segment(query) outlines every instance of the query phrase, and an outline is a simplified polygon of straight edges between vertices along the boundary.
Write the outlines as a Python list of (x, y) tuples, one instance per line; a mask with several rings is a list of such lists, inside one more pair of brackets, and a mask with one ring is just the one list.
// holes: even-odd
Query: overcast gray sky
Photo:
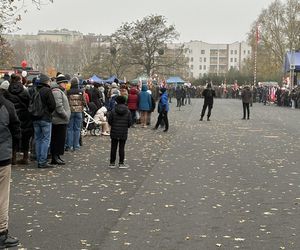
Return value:
[(76, 30), (86, 34), (90, 32), (98, 34), (109, 35), (115, 31), (122, 23), (134, 21), (150, 14), (160, 14), (166, 17), (169, 24), (174, 24), (180, 35), (179, 41), (183, 42), (187, 42), (191, 40), (201, 40), (210, 43), (229, 43), (246, 40), (246, 34), (250, 29), (251, 24), (254, 22), (263, 9), (267, 8), (274, 0), (104, 0), (54, 0), (54, 3), (42, 7), (40, 11), (30, 9), (29, 12), (23, 15), (23, 19), (19, 24), (22, 30), (17, 33), (24, 34), (37, 34), (38, 30), (48, 30), (66, 28), (72, 30)]

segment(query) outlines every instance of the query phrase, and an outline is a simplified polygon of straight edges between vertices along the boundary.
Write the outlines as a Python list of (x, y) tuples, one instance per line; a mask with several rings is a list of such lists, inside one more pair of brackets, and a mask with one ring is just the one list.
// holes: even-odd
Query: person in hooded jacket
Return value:
[(162, 120), (164, 121), (165, 129), (162, 131), (167, 132), (169, 128), (168, 115), (169, 107), (168, 96), (166, 90), (166, 88), (161, 88), (160, 91), (161, 94), (160, 99), (158, 105), (158, 110), (159, 114), (156, 125), (155, 124), (154, 130), (158, 129), (159, 125), (161, 124)]
[(131, 113), (131, 116), (133, 127), (135, 122), (136, 124), (136, 113), (138, 109), (138, 91), (136, 87), (137, 86), (132, 86), (129, 91), (128, 99), (127, 101), (128, 109), (129, 109)]
[(100, 87), (100, 83), (96, 83), (95, 81), (94, 86), (94, 88), (92, 89), (90, 93), (91, 93), (91, 97), (90, 101), (94, 103), (97, 107), (97, 109), (99, 109), (104, 105), (104, 101), (103, 97), (102, 92), (101, 93), (99, 89)]
[(148, 112), (151, 111), (152, 107), (151, 97), (150, 93), (147, 92), (148, 88), (149, 87), (145, 84), (142, 84), (142, 88), (140, 93), (139, 94), (139, 110), (141, 113), (141, 126), (144, 128), (148, 127), (147, 126), (147, 120)]
[(213, 100), (216, 95), (215, 91), (212, 87), (212, 85), (211, 83), (207, 83), (207, 85), (205, 89), (203, 90), (202, 95), (204, 98), (204, 102), (201, 114), (200, 121), (202, 121), (206, 111), (206, 110), (208, 106), (207, 121), (210, 121), (211, 111), (213, 107)]
[[(21, 123), (21, 142), (20, 144), (13, 141), (12, 165), (19, 164), (28, 164), (29, 154), (29, 150), (30, 140), (33, 135), (33, 126), (31, 117), (28, 109), (30, 101), (30, 97), (27, 90), (24, 87), (21, 81), (21, 77), (17, 75), (12, 75), (12, 81), (6, 93), (5, 97), (14, 104), (18, 117)], [(17, 152), (22, 150), (23, 154), (23, 159), (17, 161)]]
[(94, 117), (93, 117), (96, 124), (97, 124), (101, 125), (102, 129), (102, 130), (101, 134), (105, 136), (109, 136), (110, 135), (110, 131), (107, 120), (107, 108), (104, 106), (97, 110), (97, 111)]
[(84, 109), (87, 105), (83, 94), (83, 91), (79, 89), (79, 78), (75, 77), (71, 79), (71, 87), (69, 91), (67, 91), (67, 95), (70, 106), (71, 113), (70, 120), (68, 124), (67, 131), (66, 150), (76, 150), (80, 149), (80, 142), (79, 144), (82, 122), (82, 118), (83, 120), (82, 114)]
[(49, 165), (47, 161), (49, 147), (50, 145), (52, 125), (52, 114), (55, 109), (56, 105), (52, 92), (50, 88), (50, 78), (46, 75), (41, 73), (37, 79), (38, 84), (35, 91), (40, 93), (41, 100), (43, 107), (43, 116), (39, 117), (32, 116), (33, 123), (34, 129), (35, 147), (37, 163), (38, 163), (38, 168), (48, 168), (54, 166)]
[(124, 96), (118, 96), (116, 99), (116, 105), (114, 109), (109, 113), (108, 118), (108, 122), (111, 127), (110, 138), (111, 136), (111, 144), (110, 161), (109, 168), (115, 168), (116, 154), (118, 146), (119, 144), (119, 168), (128, 168), (124, 163), (125, 155), (125, 146), (128, 135), (128, 129), (131, 125), (131, 114), (128, 108), (125, 103), (126, 101)]

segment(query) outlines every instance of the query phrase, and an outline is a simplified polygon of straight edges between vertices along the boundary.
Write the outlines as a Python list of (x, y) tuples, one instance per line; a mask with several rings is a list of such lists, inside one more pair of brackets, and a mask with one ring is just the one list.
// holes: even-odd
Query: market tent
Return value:
[(300, 72), (300, 52), (287, 52), (285, 56), (284, 67), (284, 72), (286, 73), (290, 71), (291, 69), (291, 65), (295, 64), (294, 72)]
[(171, 77), (166, 80), (167, 84), (183, 84), (186, 82), (183, 80), (178, 76), (174, 76), (172, 77)]
[(94, 82), (99, 83), (103, 83), (104, 80), (99, 77), (98, 76), (94, 74), (90, 79), (89, 77), (89, 81), (93, 82), (96, 83)]
[(114, 75), (109, 78), (105, 80), (104, 79), (104, 83), (110, 83), (108, 84), (114, 83), (112, 82), (119, 83), (120, 82), (118, 78)]

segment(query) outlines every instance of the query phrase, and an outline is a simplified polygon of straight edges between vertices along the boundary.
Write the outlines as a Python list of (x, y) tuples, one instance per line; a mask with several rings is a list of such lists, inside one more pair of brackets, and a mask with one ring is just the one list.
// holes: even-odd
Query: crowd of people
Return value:
[[(280, 106), (300, 108), (300, 86), (297, 86), (291, 90), (285, 86), (281, 87), (277, 85), (276, 86), (268, 85), (261, 85), (255, 86), (247, 84), (245, 86), (249, 86), (252, 93), (251, 102), (257, 102), (262, 103), (265, 105), (272, 103)], [(173, 96), (177, 101), (177, 107), (187, 104), (191, 104), (191, 98), (202, 98), (206, 86), (172, 86), (168, 88), (169, 101), (171, 102)], [(226, 85), (222, 84), (220, 85), (215, 85), (214, 88), (216, 98), (225, 98), (240, 99), (242, 98), (241, 94), (244, 86), (233, 85)]]
[[(81, 132), (84, 119), (84, 112), (92, 116), (95, 123), (101, 126), (101, 134), (104, 136), (111, 136), (111, 126), (109, 123), (109, 116), (116, 107), (118, 96), (124, 96), (126, 106), (130, 112), (131, 124), (134, 128), (138, 123), (143, 128), (147, 128), (151, 122), (151, 113), (153, 113), (157, 102), (160, 97), (166, 107), (166, 88), (157, 86), (150, 83), (134, 85), (126, 84), (119, 84), (115, 82), (111, 84), (103, 84), (95, 82), (86, 82), (86, 84), (80, 84), (80, 80), (76, 76), (72, 77), (63, 74), (59, 72), (55, 78), (51, 78), (45, 74), (41, 74), (36, 78), (31, 81), (24, 80), (22, 76), (14, 74), (8, 77), (1, 83), (0, 88), (5, 98), (13, 103), (17, 114), (21, 124), (21, 140), (13, 140), (12, 165), (19, 164), (29, 164), (30, 158), (36, 160), (38, 168), (49, 168), (55, 165), (64, 165), (65, 162), (62, 157), (65, 151), (74, 151), (79, 150), (82, 142)], [(164, 121), (165, 127), (165, 132), (168, 131), (167, 108), (159, 110), (160, 115), (158, 119)], [(22, 154), (22, 159), (17, 159), (20, 151)], [(48, 158), (51, 154), (51, 160), (48, 164)]]
[[(137, 85), (123, 84), (119, 85), (115, 82), (109, 85), (89, 82), (82, 86), (77, 76), (71, 77), (58, 72), (55, 78), (51, 78), (45, 74), (39, 75), (31, 81), (27, 81), (22, 75), (12, 74), (11, 76), (7, 75), (0, 82), (0, 204), (0, 249), (17, 246), (19, 241), (8, 234), (8, 215), (11, 169), (11, 165), (22, 164), (27, 165), (31, 160), (35, 160), (38, 168), (51, 168), (57, 165), (66, 165), (62, 157), (65, 151), (78, 151), (82, 144), (81, 131), (84, 120), (84, 111), (92, 115), (95, 122), (101, 126), (102, 136), (111, 136), (111, 146), (109, 168), (127, 168), (125, 161), (125, 146), (128, 134), (128, 128), (138, 126), (144, 129), (151, 125), (151, 113), (155, 110), (157, 102), (158, 118), (153, 130), (160, 126), (164, 128), (163, 132), (167, 132), (169, 128), (168, 115), (169, 108), (167, 92), (164, 81), (161, 86), (155, 86), (150, 83)], [(117, 150), (119, 150), (118, 166), (116, 162)], [(51, 161), (47, 162), (50, 156)], [(21, 154), (22, 158), (18, 159)]]

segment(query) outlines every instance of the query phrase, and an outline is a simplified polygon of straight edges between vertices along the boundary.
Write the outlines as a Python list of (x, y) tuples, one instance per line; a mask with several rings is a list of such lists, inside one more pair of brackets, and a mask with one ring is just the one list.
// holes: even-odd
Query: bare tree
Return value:
[[(157, 71), (161, 67), (171, 67), (173, 64), (174, 58), (169, 58), (169, 61), (165, 61), (160, 55), (163, 55), (166, 44), (173, 41), (178, 38), (179, 35), (173, 25), (168, 26), (165, 17), (160, 15), (150, 15), (134, 22), (123, 24), (112, 36), (112, 43), (117, 44), (126, 59), (128, 64), (142, 67), (145, 73), (149, 76), (151, 75), (153, 71)], [(183, 53), (179, 49), (177, 52)]]
[[(271, 79), (280, 81), (282, 73), (282, 65), (286, 51), (290, 51), (293, 49), (300, 49), (300, 0), (287, 0), (286, 4), (278, 0), (276, 0), (270, 4), (268, 8), (263, 10), (253, 24), (249, 33), (248, 34), (248, 41), (252, 46), (254, 52), (257, 47), (257, 71), (258, 77), (262, 80), (267, 79), (271, 80)], [(258, 26), (259, 28), (259, 42), (257, 46), (256, 41), (256, 31)], [(253, 61), (247, 62), (248, 66), (246, 67), (253, 69)]]
[(15, 30), (16, 29), (18, 29), (17, 24), (21, 19), (23, 14), (27, 12), (28, 10), (28, 6), (30, 5), (34, 5), (38, 9), (40, 9), (42, 5), (48, 4), (49, 2), (53, 3), (53, 0), (17, 0), (19, 1), (13, 0), (1, 0), (0, 3), (0, 37), (3, 32), (11, 32)]

